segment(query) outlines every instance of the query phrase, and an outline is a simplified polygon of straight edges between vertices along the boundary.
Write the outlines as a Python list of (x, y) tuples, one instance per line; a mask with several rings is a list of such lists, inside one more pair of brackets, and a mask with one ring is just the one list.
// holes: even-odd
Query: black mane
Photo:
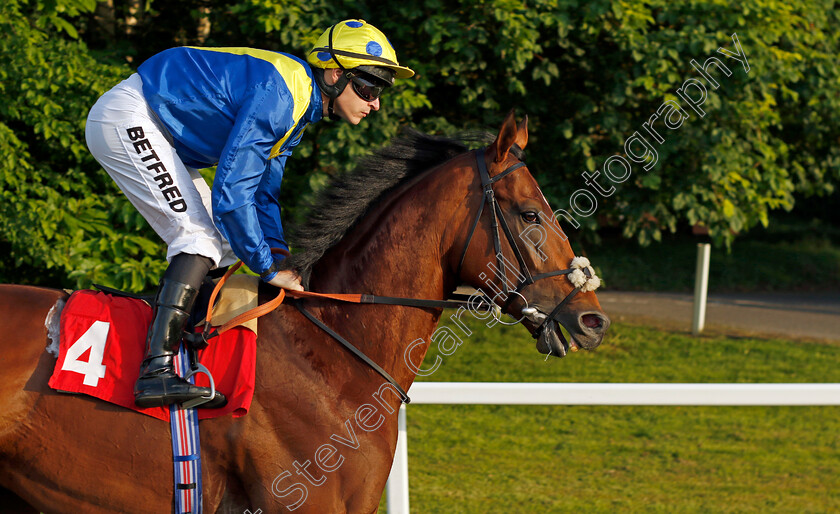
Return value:
[[(283, 269), (297, 269), (307, 287), (313, 265), (323, 256), (326, 251), (340, 241), (370, 209), (387, 193), (402, 183), (468, 150), (466, 144), (459, 140), (428, 135), (407, 127), (386, 146), (361, 159), (354, 171), (334, 177), (326, 188), (319, 193), (314, 201), (307, 206), (308, 215), (305, 222), (291, 228), (289, 239), (296, 251), (283, 262)], [(479, 138), (486, 140), (486, 135)]]

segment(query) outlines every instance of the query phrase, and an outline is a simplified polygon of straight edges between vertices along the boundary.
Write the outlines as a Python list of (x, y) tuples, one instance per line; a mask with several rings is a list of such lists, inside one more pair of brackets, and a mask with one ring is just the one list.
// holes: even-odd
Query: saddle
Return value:
[[(170, 410), (165, 407), (141, 408), (134, 404), (133, 388), (144, 354), (146, 333), (152, 317), (152, 309), (143, 297), (103, 288), (107, 291), (80, 290), (72, 293), (61, 313), (58, 359), (48, 385), (59, 392), (85, 394), (166, 421), (170, 420)], [(247, 413), (253, 396), (256, 354), (256, 319), (222, 332), (210, 340), (211, 344), (202, 349), (204, 339), (200, 337), (185, 338), (185, 345), (194, 344), (199, 364), (207, 369), (215, 387), (229, 398), (228, 406), (218, 409), (199, 409), (199, 419), (207, 419), (231, 414), (236, 418)], [(212, 311), (212, 327), (223, 325), (257, 305), (258, 278), (245, 275), (233, 275), (226, 282)], [(199, 332), (203, 331), (213, 284), (209, 283), (200, 293), (188, 330)], [(196, 385), (211, 387), (210, 378), (201, 373), (196, 375)]]

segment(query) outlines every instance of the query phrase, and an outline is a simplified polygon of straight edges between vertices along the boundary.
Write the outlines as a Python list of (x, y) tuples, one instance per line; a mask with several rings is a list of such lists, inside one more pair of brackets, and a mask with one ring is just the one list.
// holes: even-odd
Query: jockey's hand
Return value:
[(296, 272), (289, 270), (284, 270), (278, 272), (268, 283), (274, 286), (290, 290), (303, 291), (304, 289), (300, 282), (300, 277)]

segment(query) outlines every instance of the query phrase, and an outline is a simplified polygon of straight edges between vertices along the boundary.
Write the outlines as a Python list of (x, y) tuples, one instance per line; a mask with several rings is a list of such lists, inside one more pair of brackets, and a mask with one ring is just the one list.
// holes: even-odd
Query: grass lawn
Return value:
[[(736, 512), (840, 512), (840, 407), (677, 407), (409, 405), (408, 410), (408, 439), (412, 512)], [(698, 338), (641, 327), (615, 324), (600, 348), (545, 362), (522, 327), (485, 327), (473, 322), (473, 334), (452, 356), (442, 356), (445, 364), (426, 381), (584, 382), (840, 382), (840, 347), (778, 340)], [(426, 362), (431, 363), (438, 349), (432, 348)]]

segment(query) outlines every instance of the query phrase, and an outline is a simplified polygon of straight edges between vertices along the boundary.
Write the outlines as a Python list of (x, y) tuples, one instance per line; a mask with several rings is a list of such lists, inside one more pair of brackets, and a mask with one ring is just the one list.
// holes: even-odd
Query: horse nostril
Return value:
[(581, 317), (582, 324), (586, 327), (591, 328), (599, 328), (603, 326), (603, 318), (596, 314), (586, 314)]

